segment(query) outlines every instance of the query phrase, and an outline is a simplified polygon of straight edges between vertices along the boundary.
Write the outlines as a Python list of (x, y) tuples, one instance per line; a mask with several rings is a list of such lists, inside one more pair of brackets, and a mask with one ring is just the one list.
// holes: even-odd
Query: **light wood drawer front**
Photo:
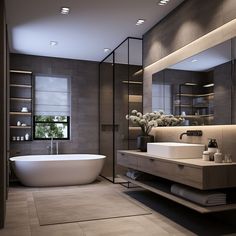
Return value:
[(152, 158), (148, 159), (139, 159), (139, 164), (138, 162), (139, 169), (141, 169), (145, 172), (158, 176), (177, 182), (201, 189), (203, 188), (202, 179), (203, 174), (201, 168), (196, 168), (183, 165), (180, 165), (176, 163), (172, 163), (158, 160), (155, 160), (155, 158)]
[(133, 168), (137, 168), (138, 166), (138, 158), (134, 157), (134, 156), (122, 153), (117, 153), (117, 164), (127, 167)]

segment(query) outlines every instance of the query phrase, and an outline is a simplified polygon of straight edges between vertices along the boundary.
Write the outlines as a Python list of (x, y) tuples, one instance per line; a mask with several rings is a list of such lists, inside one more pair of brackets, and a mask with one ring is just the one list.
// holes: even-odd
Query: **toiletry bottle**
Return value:
[(29, 134), (27, 132), (25, 135), (25, 140), (27, 140), (28, 142), (29, 138)]
[(203, 151), (202, 158), (204, 161), (209, 161), (210, 159), (210, 153), (207, 151)]
[(218, 147), (216, 140), (217, 139), (209, 139), (208, 148), (208, 150), (207, 150), (210, 154), (210, 161), (214, 161), (214, 155), (217, 151)]
[(221, 154), (219, 149), (218, 148), (216, 153), (214, 153), (214, 159), (215, 163), (222, 163), (223, 159), (222, 152)]

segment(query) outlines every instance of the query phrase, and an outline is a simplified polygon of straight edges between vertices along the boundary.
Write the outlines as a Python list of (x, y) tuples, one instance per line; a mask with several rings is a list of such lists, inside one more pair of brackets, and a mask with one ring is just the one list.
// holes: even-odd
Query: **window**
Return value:
[(52, 139), (50, 138), (59, 139), (70, 139), (70, 95), (71, 97), (70, 88), (70, 78), (60, 77), (36, 76), (35, 79), (35, 102), (34, 125), (34, 139)]

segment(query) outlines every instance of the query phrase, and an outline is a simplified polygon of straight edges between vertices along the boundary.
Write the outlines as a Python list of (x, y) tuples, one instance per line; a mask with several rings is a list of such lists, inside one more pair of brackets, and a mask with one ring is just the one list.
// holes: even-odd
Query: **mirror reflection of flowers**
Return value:
[(126, 115), (126, 119), (131, 121), (134, 124), (140, 126), (142, 131), (143, 135), (148, 135), (153, 127), (164, 126), (174, 126), (181, 125), (181, 124), (184, 120), (184, 119), (180, 117), (176, 117), (172, 115), (165, 115), (163, 110), (155, 111), (150, 113), (142, 114), (142, 113), (135, 110), (131, 110), (131, 115)]

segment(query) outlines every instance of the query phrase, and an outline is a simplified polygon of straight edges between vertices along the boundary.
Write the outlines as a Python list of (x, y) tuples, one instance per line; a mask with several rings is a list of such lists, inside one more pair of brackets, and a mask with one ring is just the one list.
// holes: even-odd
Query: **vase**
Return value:
[(154, 136), (152, 135), (141, 135), (137, 137), (137, 148), (142, 152), (146, 152), (147, 150), (147, 143), (154, 142)]

